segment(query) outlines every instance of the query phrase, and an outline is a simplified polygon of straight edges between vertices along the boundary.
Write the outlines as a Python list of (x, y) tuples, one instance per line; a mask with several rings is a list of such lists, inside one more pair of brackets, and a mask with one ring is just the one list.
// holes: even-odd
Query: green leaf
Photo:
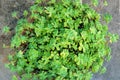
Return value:
[[(24, 69), (26, 72), (27, 73), (31, 73), (34, 69), (34, 65), (32, 63), (32, 62), (28, 64), (26, 64), (26, 68)], [(31, 61), (32, 61), (32, 60), (31, 59)]]
[(106, 68), (104, 67), (103, 67), (100, 72), (102, 74), (106, 72)]
[[(30, 43), (28, 47), (31, 49), (37, 49), (37, 44), (35, 43)], [(33, 42), (34, 42), (34, 41), (33, 40)]]
[(98, 0), (92, 0), (93, 7), (94, 6), (98, 6), (99, 3)]
[(18, 13), (19, 12), (15, 11), (13, 12), (12, 13), (12, 17), (14, 18), (18, 18)]
[(57, 0), (51, 0), (48, 2), (54, 4), (56, 1)]
[(92, 68), (92, 72), (94, 72), (95, 73), (99, 71), (100, 67), (98, 64), (94, 63)]
[(17, 63), (19, 66), (24, 67), (26, 64), (27, 60), (22, 58), (23, 59), (19, 59)]
[(30, 80), (31, 79), (33, 75), (29, 73), (26, 73), (22, 75), (22, 79), (20, 80)]
[(82, 31), (81, 34), (82, 38), (85, 40), (88, 36), (87, 31)]
[(58, 74), (63, 77), (65, 77), (67, 74), (67, 68), (64, 66), (63, 66), (59, 69), (59, 73)]
[(89, 19), (92, 17), (92, 11), (90, 10), (85, 11), (87, 12), (87, 15)]
[(26, 17), (28, 15), (28, 11), (26, 10), (24, 10), (23, 15)]
[(26, 43), (27, 41), (28, 40), (26, 36), (21, 36), (20, 39), (21, 39), (21, 43)]
[(104, 1), (104, 5), (107, 6), (108, 6), (108, 2), (105, 0)]
[(39, 52), (38, 51), (34, 49), (30, 49), (29, 52), (29, 56), (30, 60), (34, 60), (33, 61), (37, 59), (38, 58), (38, 54)]
[(116, 42), (119, 38), (120, 37), (116, 34), (111, 34), (110, 39), (111, 44), (112, 42)]
[(14, 75), (12, 78), (12, 80), (18, 80), (18, 78)]
[(35, 32), (37, 37), (40, 36), (42, 31), (41, 32), (41, 28), (35, 28)]
[(112, 16), (109, 14), (107, 13), (103, 15), (103, 19), (107, 22), (105, 23), (109, 23), (112, 19)]
[(19, 58), (22, 58), (23, 56), (23, 52), (21, 50), (15, 55)]
[(40, 4), (43, 0), (35, 0), (36, 5), (37, 4)]
[(16, 68), (16, 72), (19, 74), (21, 74), (22, 70), (23, 72), (23, 67), (19, 65), (17, 65)]
[(39, 74), (40, 80), (45, 80), (47, 76), (46, 74), (48, 74), (46, 72), (42, 72)]
[(67, 39), (71, 39), (72, 40), (77, 37), (77, 32), (75, 30), (71, 30), (66, 32), (68, 33)]
[(111, 59), (111, 55), (109, 55), (106, 57), (106, 61), (110, 61)]
[(47, 7), (45, 12), (50, 15), (47, 16), (51, 17), (52, 17), (52, 16), (55, 12), (53, 11), (55, 11), (53, 7)]
[(61, 57), (66, 58), (69, 54), (68, 50), (64, 50), (60, 53)]
[(11, 42), (11, 46), (12, 48), (17, 47), (18, 48), (21, 44), (21, 40), (18, 34), (17, 34), (12, 38)]
[(13, 60), (13, 56), (9, 54), (8, 56), (8, 60), (11, 61)]
[(30, 18), (33, 19), (39, 19), (39, 14), (37, 13), (35, 14), (31, 14)]
[(2, 30), (2, 33), (7, 34), (10, 32), (10, 27), (6, 26), (4, 26)]
[(96, 28), (94, 27), (90, 27), (90, 29), (91, 33), (96, 34)]
[(85, 74), (86, 80), (90, 80), (91, 79), (93, 75), (92, 76), (91, 72), (86, 72), (86, 76)]
[(82, 51), (83, 47), (84, 47), (81, 41), (79, 44), (81, 46), (78, 47), (79, 51)]

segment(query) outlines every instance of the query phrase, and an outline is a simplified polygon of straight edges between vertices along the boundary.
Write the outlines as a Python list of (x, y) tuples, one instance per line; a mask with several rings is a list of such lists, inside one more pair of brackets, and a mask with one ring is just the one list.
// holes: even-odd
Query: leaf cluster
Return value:
[[(92, 76), (92, 74), (98, 72), (100, 69), (103, 73), (105, 70), (105, 68), (102, 69), (103, 65), (105, 59), (109, 59), (106, 57), (110, 57), (110, 48), (108, 44), (110, 42), (116, 41), (117, 39), (116, 35), (108, 32), (108, 28), (107, 23), (103, 25), (100, 21), (101, 15), (98, 13), (88, 5), (86, 4), (81, 4), (80, 5), (79, 0), (49, 0), (49, 1), (45, 3), (44, 0), (36, 0), (34, 4), (30, 8), (28, 13), (28, 11), (24, 11), (23, 15), (26, 17), (23, 18), (18, 20), (17, 27), (16, 25), (15, 31), (16, 31), (11, 41), (11, 48), (15, 49), (16, 53), (13, 55), (9, 55), (9, 58), (10, 62), (8, 65), (11, 70), (16, 72), (20, 75), (22, 80), (90, 80)], [(107, 16), (106, 14), (105, 22), (109, 22), (106, 20), (109, 20), (109, 15)], [(95, 5), (97, 4), (96, 2)]]

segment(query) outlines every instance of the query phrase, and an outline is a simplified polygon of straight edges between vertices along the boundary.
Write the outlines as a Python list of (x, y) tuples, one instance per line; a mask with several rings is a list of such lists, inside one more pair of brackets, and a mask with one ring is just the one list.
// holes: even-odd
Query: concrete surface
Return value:
[[(113, 43), (111, 46), (112, 52), (111, 50), (112, 57), (110, 61), (111, 62), (105, 63), (105, 65), (107, 68), (107, 72), (105, 74), (101, 75), (97, 74), (96, 76), (95, 74), (92, 80), (120, 80), (120, 39), (117, 43)], [(119, 12), (120, 8), (120, 0), (108, 0), (108, 3), (109, 5), (103, 9), (102, 13), (107, 12), (109, 12), (111, 15), (112, 13), (113, 19), (109, 25), (109, 31), (113, 33), (116, 33), (120, 35), (120, 10)]]
[[(8, 50), (6, 51), (3, 50), (2, 45), (3, 44), (0, 44), (0, 80), (11, 80), (13, 73), (11, 73), (6, 67), (5, 69), (5, 64), (7, 60), (5, 59), (7, 58), (6, 55), (7, 53), (4, 52), (10, 52)], [(1, 40), (0, 42), (1, 43)]]
[[(107, 66), (107, 71), (106, 73), (102, 75), (98, 74), (95, 74), (92, 79), (93, 80), (120, 80), (120, 39), (118, 42), (111, 45), (112, 50), (111, 55), (112, 53), (112, 60), (111, 58), (110, 62), (105, 63), (106, 68)], [(111, 14), (112, 14), (113, 18), (112, 22), (109, 24), (109, 28), (110, 32), (114, 33), (118, 33), (120, 36), (120, 0), (108, 0), (109, 4), (109, 6), (105, 7), (102, 11), (101, 13), (108, 12)], [(15, 7), (19, 7), (20, 11), (21, 9), (23, 10), (21, 6), (19, 5), (22, 4), (22, 3), (18, 3), (21, 2), (23, 1), (24, 4), (24, 2), (26, 0), (0, 0), (1, 3), (2, 1), (2, 5), (0, 2), (0, 36), (1, 34), (1, 28), (6, 25), (10, 25), (14, 24), (10, 22), (11, 20), (12, 19), (8, 16), (10, 18), (5, 18), (7, 17), (3, 14), (9, 15), (11, 14), (7, 14), (12, 10), (8, 7), (12, 7), (11, 6), (5, 7), (8, 5), (4, 3), (7, 2), (9, 5), (9, 3), (13, 5), (15, 5)], [(3, 41), (2, 43), (1, 39), (0, 37), (0, 80), (11, 80), (11, 76), (14, 74), (12, 73), (7, 69), (4, 66), (5, 61), (6, 63), (6, 56), (10, 51), (7, 49), (3, 49), (2, 46)], [(83, 0), (83, 2), (87, 2), (91, 0)], [(17, 9), (19, 8), (15, 8), (13, 7), (11, 8)]]

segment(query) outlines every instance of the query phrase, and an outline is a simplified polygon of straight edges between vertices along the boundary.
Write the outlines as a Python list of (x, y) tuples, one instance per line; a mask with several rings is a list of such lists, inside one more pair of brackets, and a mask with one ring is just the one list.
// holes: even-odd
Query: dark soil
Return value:
[[(17, 19), (12, 18), (11, 15), (12, 12), (15, 11), (19, 12), (18, 17), (21, 18), (22, 16), (23, 11), (27, 9), (28, 9), (29, 6), (33, 3), (32, 0), (31, 1), (29, 0), (0, 0), (0, 80), (10, 80), (12, 79), (12, 75), (16, 74), (11, 72), (10, 73), (9, 69), (5, 68), (5, 63), (6, 63), (8, 62), (7, 57), (10, 52), (11, 54), (14, 53), (13, 51), (8, 48), (4, 49), (3, 48), (3, 44), (6, 44), (8, 46), (10, 43), (11, 37), (14, 33), (14, 29), (16, 25), (17, 21)], [(4, 35), (2, 32), (2, 28), (5, 26), (9, 26), (11, 31), (11, 33), (7, 35)]]

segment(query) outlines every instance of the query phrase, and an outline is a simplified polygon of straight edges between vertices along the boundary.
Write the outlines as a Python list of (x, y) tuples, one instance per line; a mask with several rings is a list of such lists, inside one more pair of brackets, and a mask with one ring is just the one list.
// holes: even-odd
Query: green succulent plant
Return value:
[[(110, 48), (108, 44), (109, 42), (113, 42), (117, 40), (118, 36), (109, 32), (108, 31), (108, 24), (102, 24), (100, 20), (101, 17), (99, 13), (97, 12), (87, 4), (80, 4), (80, 0), (50, 0), (46, 3), (45, 0), (36, 0), (34, 4), (29, 8), (29, 12), (25, 10), (24, 14), (25, 18), (19, 19), (16, 27), (15, 28), (15, 34), (12, 39), (11, 42), (11, 48), (15, 49), (16, 50), (15, 54), (10, 56), (10, 61), (8, 64), (9, 68), (13, 71), (17, 72), (20, 76), (22, 80), (90, 80), (93, 74), (94, 73), (98, 72), (100, 69), (103, 73), (106, 70), (103, 66), (104, 61), (110, 57)], [(110, 21), (108, 20), (112, 18), (108, 15), (105, 15), (104, 19), (106, 23)], [(99, 3), (95, 2), (94, 5), (95, 6)], [(16, 80), (16, 77), (14, 76), (15, 80)]]

